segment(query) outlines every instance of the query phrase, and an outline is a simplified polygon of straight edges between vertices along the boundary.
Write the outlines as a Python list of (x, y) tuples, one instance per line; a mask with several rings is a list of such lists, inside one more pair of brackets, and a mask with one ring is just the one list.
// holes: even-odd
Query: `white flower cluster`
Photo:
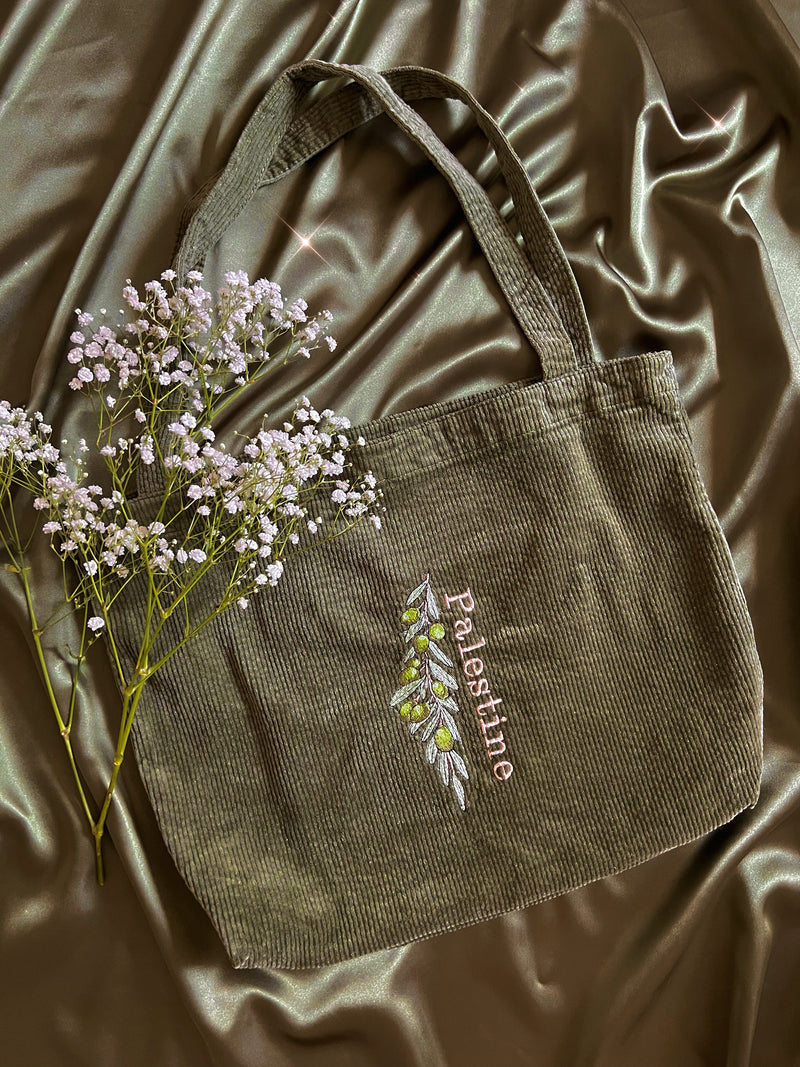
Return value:
[(42, 414), (38, 411), (31, 415), (23, 408), (13, 407), (6, 400), (0, 400), (0, 483), (4, 491), (14, 474), (15, 468), (40, 470), (57, 463), (60, 457), (58, 449), (50, 443), (51, 427), (45, 423)]
[[(310, 357), (313, 347), (324, 341), (332, 352), (337, 343), (326, 331), (332, 316), (328, 310), (309, 320), (307, 303), (299, 298), (286, 308), (279, 284), (260, 278), (251, 284), (245, 271), (228, 272), (217, 300), (202, 285), (201, 272), (189, 271), (186, 284), (175, 286), (175, 271), (167, 270), (156, 280), (145, 283), (143, 297), (129, 281), (123, 291), (124, 302), (135, 317), (113, 328), (105, 323), (90, 332), (95, 320), (91, 314), (78, 310), (78, 328), (70, 337), (73, 346), (66, 357), (76, 370), (69, 384), (72, 389), (100, 392), (107, 408), (115, 409), (133, 382), (145, 394), (148, 386), (157, 387), (162, 395), (179, 388), (187, 392), (193, 412), (205, 412), (232, 382), (241, 389), (258, 376), (272, 359), (283, 365), (291, 359)], [(290, 342), (278, 358), (270, 355), (270, 347), (287, 336)]]
[[(335, 341), (326, 333), (330, 312), (309, 319), (307, 303), (300, 298), (286, 307), (279, 286), (262, 278), (251, 285), (245, 272), (229, 272), (216, 302), (202, 284), (200, 272), (189, 272), (186, 285), (175, 286), (175, 273), (166, 270), (160, 280), (146, 283), (143, 297), (129, 283), (122, 294), (134, 318), (113, 328), (104, 323), (94, 328), (92, 316), (80, 310), (67, 361), (77, 370), (69, 386), (92, 394), (99, 417), (96, 455), (82, 439), (68, 460), (49, 440), (51, 429), (41, 417), (0, 401), (0, 492), (16, 481), (34, 492), (34, 508), (49, 514), (43, 528), (61, 558), (75, 561), (87, 601), (108, 605), (122, 582), (146, 568), (164, 614), (209, 567), (226, 560), (231, 575), (225, 602), (247, 608), (249, 595), (279, 581), (291, 550), (316, 535), (321, 543), (364, 518), (380, 529), (380, 493), (373, 474), (348, 475), (349, 421), (328, 409), (318, 412), (306, 396), (280, 430), (263, 425), (235, 456), (217, 441), (211, 423), (216, 413), (271, 365), (281, 365), (291, 358), (307, 358), (321, 341), (333, 352)], [(155, 468), (164, 498), (153, 502), (153, 520), (148, 522), (129, 504), (127, 488), (138, 466)], [(272, 358), (267, 347), (282, 337), (290, 339), (281, 358)], [(95, 634), (105, 626), (102, 616), (93, 615), (87, 624)]]

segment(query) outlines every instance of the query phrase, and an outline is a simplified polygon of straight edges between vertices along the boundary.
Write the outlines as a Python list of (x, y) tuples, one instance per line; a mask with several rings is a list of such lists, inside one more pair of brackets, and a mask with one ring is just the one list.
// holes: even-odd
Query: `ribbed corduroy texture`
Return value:
[[(700, 480), (667, 351), (592, 365), (576, 340), (576, 368), (563, 374), (544, 352), (545, 378), (386, 418), (354, 429), (367, 439), (357, 461), (380, 477), (388, 513), (380, 536), (363, 527), (290, 564), (277, 588), (253, 599), (247, 612), (228, 611), (148, 682), (134, 732), (137, 760), (168, 846), (187, 884), (208, 911), (235, 965), (299, 967), (327, 963), (420, 938), (529, 904), (644, 860), (719, 826), (757, 799), (761, 764), (761, 675), (748, 614), (727, 545)], [(463, 754), (469, 772), (463, 813), (390, 703), (405, 651), (400, 620), (409, 593), (428, 575), (443, 614), (441, 647), (455, 663)], [(468, 618), (486, 684), (496, 701), (505, 752), (490, 760), (478, 707), (462, 665), (455, 623)], [(132, 589), (120, 634), (132, 655), (141, 607)], [(514, 766), (506, 781), (492, 773), (500, 758)], [(452, 599), (470, 590), (473, 610)]]

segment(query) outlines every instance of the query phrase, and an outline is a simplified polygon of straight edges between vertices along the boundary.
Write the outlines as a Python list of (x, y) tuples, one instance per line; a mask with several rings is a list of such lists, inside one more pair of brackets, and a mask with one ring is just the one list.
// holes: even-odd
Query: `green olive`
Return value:
[(410, 717), (413, 705), (411, 701), (405, 703), (400, 707), (399, 712), (401, 719), (408, 720)]
[(450, 751), (454, 744), (453, 737), (449, 729), (445, 726), (441, 726), (435, 731), (434, 738), (436, 746), (440, 751)]
[(413, 722), (418, 722), (423, 720), (429, 715), (429, 708), (427, 703), (419, 703), (412, 706), (410, 713), (410, 717)]
[(419, 618), (419, 610), (413, 606), (405, 610), (401, 616), (401, 620), (404, 624), (409, 625), (415, 623)]
[(410, 667), (418, 668), (420, 665), (420, 661), (418, 657), (413, 657), (409, 662)]
[(400, 681), (406, 684), (419, 678), (419, 671), (417, 667), (410, 666), (402, 671), (400, 677)]
[(441, 623), (436, 622), (431, 625), (429, 632), (430, 639), (439, 640), (443, 638), (445, 634), (445, 628)]
[(427, 635), (423, 634), (419, 634), (414, 637), (413, 644), (418, 652), (423, 653), (426, 651), (429, 645), (429, 639)]
[(446, 696), (448, 692), (447, 688), (442, 682), (437, 680), (432, 685), (432, 691), (437, 697), (442, 698)]

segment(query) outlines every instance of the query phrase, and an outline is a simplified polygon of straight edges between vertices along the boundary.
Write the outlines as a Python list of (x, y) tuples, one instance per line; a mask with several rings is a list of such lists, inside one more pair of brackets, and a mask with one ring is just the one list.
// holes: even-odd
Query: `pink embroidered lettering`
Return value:
[(470, 590), (468, 587), (466, 592), (452, 597), (445, 595), (445, 606), (450, 609), (451, 604), (457, 602), (461, 605), (462, 609), (465, 614), (469, 614), (474, 610), (475, 604)]
[(513, 771), (513, 767), (511, 763), (507, 761), (502, 761), (494, 765), (493, 771), (496, 777), (500, 780), (507, 780)]
[(463, 673), (468, 680), (468, 686), (472, 695), (476, 697), (487, 697), (475, 709), (487, 754), (492, 764), (493, 772), (498, 781), (507, 781), (513, 772), (513, 765), (508, 759), (497, 760), (507, 752), (506, 741), (502, 732), (491, 736), (490, 732), (508, 720), (496, 710), (503, 702), (502, 697), (496, 697), (492, 695), (488, 678), (479, 676), (484, 674), (485, 664), (483, 659), (468, 655), (487, 646), (487, 639), (484, 635), (468, 646), (463, 642), (473, 631), (473, 621), (469, 617), (477, 606), (471, 588), (463, 593), (444, 597), (446, 607), (451, 610), (454, 605), (460, 608), (462, 617), (454, 619), (454, 636), (459, 645)]

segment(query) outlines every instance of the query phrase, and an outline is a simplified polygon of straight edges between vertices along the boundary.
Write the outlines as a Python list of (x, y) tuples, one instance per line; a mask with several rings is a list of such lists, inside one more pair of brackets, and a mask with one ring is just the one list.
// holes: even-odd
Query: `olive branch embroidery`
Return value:
[(425, 755), (428, 763), (436, 768), (445, 787), (452, 786), (461, 810), (465, 810), (465, 792), (463, 783), (469, 776), (464, 759), (454, 748), (461, 738), (454, 716), (460, 711), (454, 697), (458, 689), (457, 680), (446, 670), (454, 665), (437, 643), (446, 634), (428, 574), (420, 585), (409, 594), (401, 619), (404, 629), (402, 634), (406, 647), (400, 679), (401, 686), (391, 698), (390, 706), (398, 709), (400, 719), (409, 725), (409, 733), (425, 745)]

